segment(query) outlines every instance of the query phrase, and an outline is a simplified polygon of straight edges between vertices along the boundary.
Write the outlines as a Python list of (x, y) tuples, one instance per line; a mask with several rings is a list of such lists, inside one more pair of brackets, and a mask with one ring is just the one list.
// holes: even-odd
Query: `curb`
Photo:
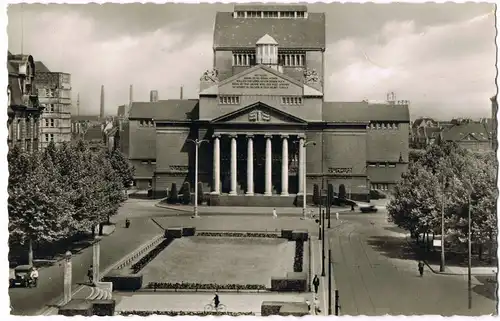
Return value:
[[(467, 273), (463, 273), (443, 272), (437, 271), (431, 267), (431, 265), (426, 261), (428, 260), (422, 260), (426, 265), (432, 273), (440, 275), (460, 276), (464, 276), (469, 274)], [(406, 236), (405, 234), (405, 239), (408, 244), (417, 255), (419, 255), (417, 251), (418, 251), (412, 241), (407, 238), (409, 238), (408, 233)], [(471, 273), (472, 276), (495, 276), (498, 274), (493, 272), (490, 274), (479, 274)]]

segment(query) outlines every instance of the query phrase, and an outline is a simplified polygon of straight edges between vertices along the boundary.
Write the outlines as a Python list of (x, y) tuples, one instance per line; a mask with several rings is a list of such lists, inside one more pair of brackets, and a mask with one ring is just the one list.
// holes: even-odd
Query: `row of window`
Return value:
[(281, 97), (281, 104), (286, 105), (302, 105), (303, 101), (302, 97)]
[(146, 165), (156, 165), (156, 160), (145, 160), (141, 161), (141, 164)]
[[(219, 96), (219, 104), (226, 105), (236, 105), (240, 104), (240, 97), (238, 96)], [(301, 97), (281, 97), (281, 104), (286, 105), (302, 105), (303, 103), (303, 98)]]
[[(304, 53), (291, 53), (289, 54), (278, 54), (278, 65), (289, 67), (301, 67), (305, 66), (305, 58), (306, 58)], [(256, 57), (256, 53), (233, 53), (233, 57), (232, 62), (233, 66), (252, 66), (257, 64)]]
[(236, 105), (240, 104), (240, 97), (238, 96), (220, 96), (219, 99), (219, 104), (230, 105)]
[(307, 18), (306, 12), (302, 11), (237, 11), (233, 13), (235, 18)]
[(55, 119), (45, 119), (45, 127), (49, 127), (51, 128), (55, 127)]
[(371, 189), (374, 190), (383, 190), (385, 191), (389, 189), (388, 186), (388, 184), (382, 183), (372, 183), (371, 185)]
[(390, 168), (394, 168), (396, 167), (396, 163), (370, 163), (369, 162), (368, 167), (373, 168), (377, 167), (380, 168), (384, 168), (388, 167)]
[(154, 121), (152, 120), (140, 120), (139, 125), (139, 126), (144, 127), (154, 127), (155, 125)]
[(372, 123), (369, 125), (367, 125), (367, 129), (398, 129), (398, 125), (399, 126), (397, 123)]
[(44, 134), (44, 138), (45, 142), (53, 142), (54, 140), (54, 134)]
[[(16, 135), (16, 140), (20, 140), (21, 138), (21, 133), (22, 125), (20, 120), (18, 120), (16, 125), (14, 122), (9, 123), (8, 126), (8, 139), (12, 139), (15, 131)], [(26, 120), (25, 127), (26, 125), (26, 132), (25, 134), (28, 138), (31, 134), (31, 127), (29, 121), (30, 120)], [(34, 123), (34, 130), (33, 137), (36, 138), (38, 137), (38, 132), (39, 126), (38, 128), (38, 123)]]

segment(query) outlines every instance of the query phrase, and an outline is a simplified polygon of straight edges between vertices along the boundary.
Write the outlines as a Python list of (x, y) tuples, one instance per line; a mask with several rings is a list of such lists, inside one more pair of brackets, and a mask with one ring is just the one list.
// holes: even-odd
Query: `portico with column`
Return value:
[[(303, 162), (300, 141), (305, 135), (292, 132), (233, 132), (215, 131), (212, 136), (213, 156), (213, 175), (212, 194), (243, 195), (251, 196), (258, 195), (270, 196), (275, 195), (288, 196), (300, 191), (303, 173)], [(297, 176), (294, 184), (290, 187), (290, 176)]]

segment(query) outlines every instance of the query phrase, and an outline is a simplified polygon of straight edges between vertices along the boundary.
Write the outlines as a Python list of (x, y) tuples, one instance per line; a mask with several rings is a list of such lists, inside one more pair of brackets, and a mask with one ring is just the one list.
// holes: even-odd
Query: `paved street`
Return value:
[[(161, 233), (161, 229), (146, 217), (164, 214), (167, 210), (154, 207), (154, 203), (149, 201), (142, 201), (130, 200), (121, 207), (117, 216), (113, 218), (113, 221), (118, 222), (115, 232), (101, 241), (101, 270), (106, 268), (154, 236)], [(40, 272), (39, 287), (30, 289), (22, 288), (15, 288), (9, 289), (9, 294), (11, 302), (11, 313), (17, 315), (31, 315), (35, 314), (46, 305), (52, 303), (62, 295), (63, 287), (63, 267), (57, 263), (53, 266), (41, 269)], [(86, 281), (86, 273), (88, 268), (92, 261), (92, 247), (89, 247), (73, 257), (73, 274), (74, 288), (76, 288), (76, 283), (80, 283)], [(122, 222), (127, 216), (131, 218), (131, 225), (130, 229), (125, 229)]]
[(455, 315), (481, 315), (495, 313), (496, 300), (488, 294), (493, 285), (487, 289), (480, 277), (473, 278), (473, 299), (472, 310), (467, 309), (467, 276), (460, 276), (435, 274), (426, 268), (423, 279), (418, 276), (416, 260), (411, 249), (394, 225), (386, 223), (385, 210), (376, 214), (350, 214), (346, 213), (341, 215), (342, 225), (332, 231), (329, 235), (334, 265), (334, 274), (340, 298), (341, 315), (367, 315), (371, 316), (388, 314), (392, 315), (433, 314), (450, 316)]

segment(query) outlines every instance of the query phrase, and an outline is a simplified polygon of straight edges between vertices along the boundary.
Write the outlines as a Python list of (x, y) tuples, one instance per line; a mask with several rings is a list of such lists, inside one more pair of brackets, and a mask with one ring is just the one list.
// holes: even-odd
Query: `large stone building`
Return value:
[(313, 184), (333, 184), (336, 191), (342, 183), (353, 199), (367, 199), (370, 189), (390, 189), (400, 178), (408, 165), (409, 110), (407, 102), (390, 102), (373, 104), (369, 102), (324, 102), (325, 69), (325, 15), (321, 13), (309, 13), (306, 6), (235, 5), (234, 12), (218, 12), (215, 19), (213, 68), (205, 72), (200, 80), (199, 98), (191, 100), (160, 100), (153, 102), (132, 102), (129, 118), (128, 156), (136, 168), (136, 184), (141, 188), (151, 185), (156, 195), (162, 195), (174, 182), (179, 186), (185, 181), (194, 182), (195, 146), (192, 140), (205, 140), (199, 151), (199, 181), (203, 183), (205, 190), (220, 195), (221, 204), (249, 204), (249, 198), (263, 200), (260, 195), (268, 196), (281, 205), (292, 204), (296, 195), (303, 192), (302, 183), (305, 175), (308, 194), (312, 192)]
[(40, 61), (35, 62), (37, 71), (35, 80), (36, 88), (40, 102), (45, 108), (41, 122), (41, 139), (40, 143), (42, 148), (53, 142), (57, 144), (63, 142), (69, 142), (71, 139), (71, 110), (72, 106), (71, 93), (71, 74), (60, 72), (52, 72)]
[(7, 109), (8, 119), (8, 146), (11, 147), (17, 145), (23, 150), (31, 152), (39, 149), (40, 125), (40, 119), (43, 109), (39, 102), (34, 85), (35, 81), (36, 69), (34, 60), (31, 55), (13, 55), (9, 51), (7, 55), (8, 79), (7, 95), (8, 101)]

